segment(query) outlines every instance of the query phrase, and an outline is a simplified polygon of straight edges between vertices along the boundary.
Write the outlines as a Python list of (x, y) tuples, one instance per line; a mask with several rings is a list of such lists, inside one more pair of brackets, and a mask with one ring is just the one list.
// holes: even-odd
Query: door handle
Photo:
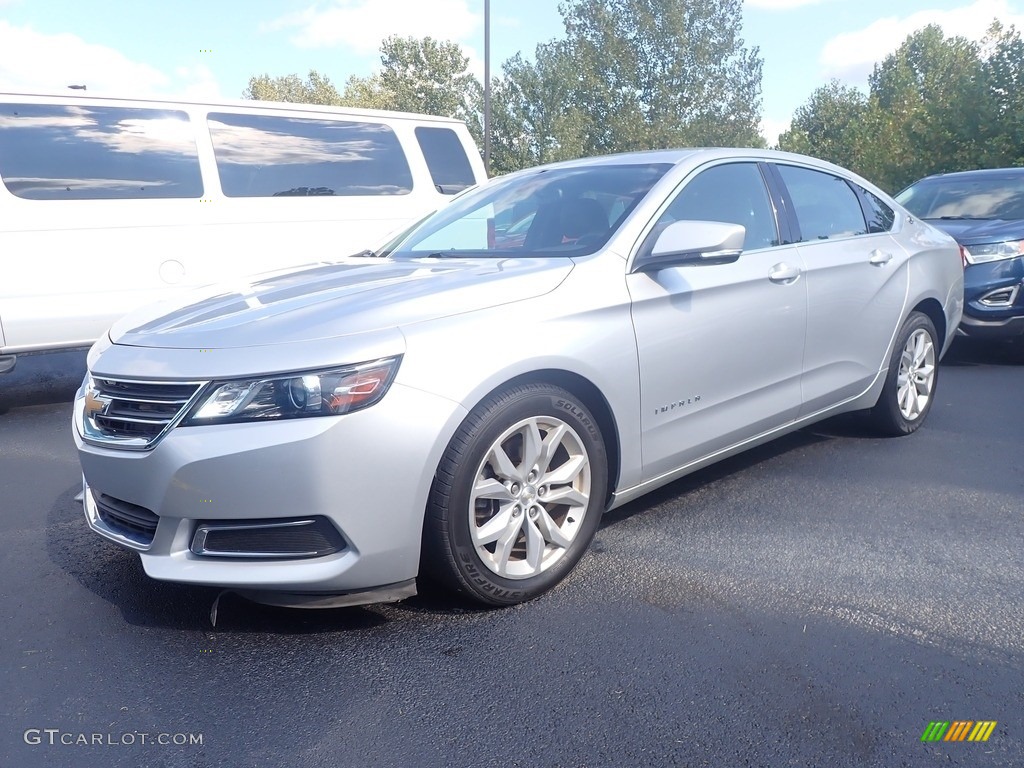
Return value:
[(891, 253), (884, 253), (876, 249), (870, 253), (869, 264), (876, 266), (886, 266), (893, 258)]
[(790, 284), (796, 281), (801, 274), (801, 270), (797, 267), (782, 263), (778, 263), (771, 268), (768, 276), (770, 281), (779, 284)]

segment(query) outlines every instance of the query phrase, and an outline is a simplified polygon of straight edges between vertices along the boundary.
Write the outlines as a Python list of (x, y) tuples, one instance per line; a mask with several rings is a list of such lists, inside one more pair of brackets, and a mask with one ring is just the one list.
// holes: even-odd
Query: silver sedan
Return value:
[(83, 468), (85, 519), (98, 534), (138, 552), (147, 574), (158, 579), (231, 588), (258, 600), (285, 605), (330, 606), (396, 600), (415, 593), (417, 577), (426, 571), (473, 600), (500, 606), (533, 598), (560, 582), (585, 553), (604, 512), (709, 464), (829, 416), (857, 410), (868, 428), (897, 437), (917, 430), (934, 402), (939, 362), (961, 319), (964, 282), (959, 250), (953, 239), (913, 217), (872, 184), (838, 167), (801, 156), (766, 151), (713, 149), (652, 152), (581, 160), (522, 171), (473, 190), (377, 252), (199, 291), (177, 304), (145, 309), (118, 322), (90, 352), (88, 375), (77, 397), (73, 431)]

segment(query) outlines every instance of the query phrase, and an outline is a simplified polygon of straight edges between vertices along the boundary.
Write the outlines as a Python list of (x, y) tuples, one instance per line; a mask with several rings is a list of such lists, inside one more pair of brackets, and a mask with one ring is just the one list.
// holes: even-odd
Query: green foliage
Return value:
[(938, 26), (928, 26), (910, 35), (899, 48), (876, 65), (870, 79), (868, 96), (834, 82), (816, 90), (795, 113), (791, 129), (780, 137), (780, 148), (807, 153), (850, 167), (889, 191), (896, 191), (926, 175), (941, 172), (1024, 164), (1024, 43), (1015, 28), (1005, 29), (996, 21), (981, 45), (958, 36), (946, 37)]
[(868, 100), (858, 89), (840, 84), (837, 80), (833, 80), (814, 91), (808, 101), (796, 111), (789, 130), (779, 137), (779, 147), (785, 150), (825, 158), (842, 166), (851, 167), (858, 164), (860, 148), (852, 139), (855, 128), (863, 122), (868, 108)]
[(565, 22), (566, 38), (539, 45), (532, 63), (517, 55), (503, 66), (504, 77), (495, 86), (501, 131), (495, 131), (494, 165), (497, 170), (585, 155), (680, 146), (763, 146), (759, 133), (761, 64), (757, 49), (747, 49), (740, 37), (741, 0), (703, 0), (694, 3), (675, 0), (567, 0), (559, 6)]
[(296, 74), (272, 78), (267, 74), (250, 78), (247, 88), (243, 92), (243, 98), (284, 102), (326, 105), (342, 105), (342, 97), (327, 77), (321, 75), (315, 70), (311, 70), (305, 82)]
[[(741, 38), (742, 0), (566, 0), (559, 6), (565, 22), (566, 38), (538, 45), (533, 62), (518, 54), (504, 63), (501, 76), (492, 80), (492, 169), (499, 174), (540, 163), (602, 153), (681, 146), (764, 146), (758, 131), (762, 61), (756, 48), (748, 48)], [(327, 79), (312, 71), (307, 82), (296, 76), (251, 78), (245, 97), (428, 113), (464, 119), (475, 139), (482, 145), (483, 87), (468, 69), (468, 59), (457, 44), (431, 39), (390, 37), (382, 43), (380, 71), (368, 77), (350, 76), (341, 95)]]

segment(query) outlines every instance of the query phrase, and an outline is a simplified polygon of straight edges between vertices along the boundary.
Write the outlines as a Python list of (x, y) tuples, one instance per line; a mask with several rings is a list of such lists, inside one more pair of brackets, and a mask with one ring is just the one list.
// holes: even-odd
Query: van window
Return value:
[(457, 134), (452, 129), (429, 127), (416, 127), (415, 132), (420, 147), (427, 163), (433, 182), (441, 194), (454, 194), (474, 185), (476, 181), (472, 168), (463, 146)]
[(88, 106), (72, 106), (0, 103), (0, 176), (9, 191), (19, 197), (36, 200), (166, 198), (202, 198), (203, 186), (194, 136), (186, 112), (173, 110)]
[(412, 174), (400, 143), (391, 128), (383, 124), (244, 114), (210, 113), (209, 125), (223, 192), (228, 197), (400, 195), (412, 192)]

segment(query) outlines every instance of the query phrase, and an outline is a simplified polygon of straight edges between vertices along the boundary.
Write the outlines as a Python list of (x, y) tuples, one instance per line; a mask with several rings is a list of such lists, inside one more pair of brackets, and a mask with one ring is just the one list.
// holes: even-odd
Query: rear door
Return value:
[(903, 316), (909, 284), (909, 256), (889, 235), (895, 219), (894, 213), (883, 201), (854, 183), (824, 170), (779, 163), (771, 165), (795, 224), (797, 244), (806, 273), (808, 303), (806, 347), (803, 364), (801, 417), (863, 393), (885, 363), (888, 348)]

